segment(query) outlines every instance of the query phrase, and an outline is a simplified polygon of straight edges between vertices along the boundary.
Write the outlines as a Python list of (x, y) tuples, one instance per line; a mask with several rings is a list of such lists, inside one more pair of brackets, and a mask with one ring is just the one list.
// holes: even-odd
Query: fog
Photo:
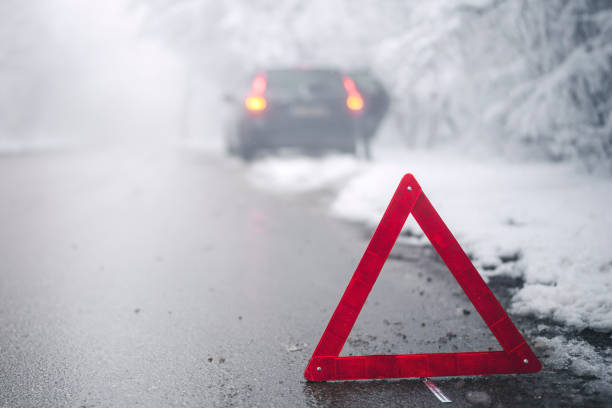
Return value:
[(168, 138), (177, 134), (180, 97), (184, 91), (183, 70), (180, 60), (156, 39), (147, 38), (141, 34), (141, 16), (124, 1), (86, 3), (74, 0), (57, 0), (34, 2), (24, 2), (8, 0), (0, 5), (1, 32), (0, 37), (1, 68), (0, 77), (0, 139), (6, 143), (15, 145), (73, 143), (96, 143), (111, 140), (119, 141), (140, 138)]

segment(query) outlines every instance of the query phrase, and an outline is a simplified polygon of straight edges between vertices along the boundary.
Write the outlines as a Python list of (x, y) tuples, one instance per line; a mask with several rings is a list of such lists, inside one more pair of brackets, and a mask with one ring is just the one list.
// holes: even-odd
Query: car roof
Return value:
[(257, 71), (265, 74), (271, 73), (300, 72), (316, 72), (318, 73), (327, 72), (335, 74), (339, 74), (342, 72), (340, 69), (331, 67), (319, 66), (281, 66), (277, 67), (272, 67), (264, 68)]

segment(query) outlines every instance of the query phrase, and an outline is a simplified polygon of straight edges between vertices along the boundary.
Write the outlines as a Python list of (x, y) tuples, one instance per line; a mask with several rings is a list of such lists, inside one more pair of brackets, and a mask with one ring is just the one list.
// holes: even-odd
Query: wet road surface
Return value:
[[(0, 407), (252, 406), (275, 407), (436, 406), (440, 404), (419, 380), (379, 381), (343, 383), (306, 383), (302, 372), (369, 239), (367, 230), (327, 217), (315, 198), (274, 196), (254, 190), (246, 181), (244, 165), (212, 154), (178, 149), (107, 149), (0, 157)], [(432, 251), (404, 246), (394, 251), (361, 314), (342, 354), (370, 354), (469, 351), (500, 349), (460, 289)], [(562, 395), (566, 383), (544, 370), (542, 374), (435, 380), (455, 406), (553, 406), (586, 403), (579, 394)]]

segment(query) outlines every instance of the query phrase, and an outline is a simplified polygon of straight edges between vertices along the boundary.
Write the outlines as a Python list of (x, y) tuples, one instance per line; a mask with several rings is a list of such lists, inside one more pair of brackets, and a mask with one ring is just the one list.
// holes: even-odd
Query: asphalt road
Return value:
[[(419, 380), (330, 383), (307, 383), (303, 378), (304, 368), (368, 241), (368, 231), (327, 217), (320, 204), (326, 194), (283, 197), (254, 190), (247, 181), (245, 165), (213, 154), (177, 149), (148, 147), (140, 149), (102, 149), (0, 157), (0, 407), (101, 407), (240, 406), (279, 407), (436, 406), (440, 404)], [(500, 349), (460, 290), (433, 252), (401, 246), (385, 267), (342, 354), (403, 353)], [(569, 383), (546, 369), (540, 374), (435, 380), (455, 406), (554, 406), (586, 403), (579, 392), (566, 392)]]

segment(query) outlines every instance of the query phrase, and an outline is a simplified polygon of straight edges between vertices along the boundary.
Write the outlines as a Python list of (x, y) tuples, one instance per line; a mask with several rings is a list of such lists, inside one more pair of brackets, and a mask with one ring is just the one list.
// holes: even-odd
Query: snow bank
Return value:
[(296, 156), (269, 157), (253, 164), (250, 169), (249, 179), (255, 185), (264, 189), (279, 192), (302, 192), (332, 187), (341, 181), (345, 180), (359, 169), (362, 165), (351, 155), (333, 155), (319, 158), (312, 158)]
[(569, 340), (561, 336), (557, 336), (550, 339), (543, 337), (536, 337), (535, 342), (539, 347), (543, 347), (549, 350), (550, 354), (546, 361), (547, 366), (559, 370), (569, 370), (579, 377), (586, 378), (590, 378), (595, 377), (600, 379), (594, 383), (587, 384), (587, 389), (608, 393), (612, 392), (612, 350), (608, 349), (599, 352), (592, 346), (586, 342), (574, 339)]
[[(525, 163), (515, 164), (470, 161), (457, 156), (426, 152), (412, 152), (370, 167), (341, 189), (331, 209), (333, 214), (373, 225), (377, 224), (401, 175), (406, 172), (413, 173), (442, 217), (464, 247), (475, 259), (475, 264), (483, 276), (505, 274), (524, 277), (525, 285), (513, 298), (512, 312), (550, 318), (577, 328), (612, 329), (612, 215), (609, 209), (612, 198), (612, 181), (576, 174), (574, 168), (563, 165)], [(421, 236), (419, 226), (410, 218), (406, 228)]]
[[(258, 186), (281, 191), (300, 191), (335, 186), (339, 189), (330, 209), (333, 215), (376, 226), (399, 180), (404, 173), (413, 173), (440, 214), (466, 251), (471, 255), (478, 270), (485, 277), (500, 274), (523, 277), (526, 285), (513, 296), (511, 311), (520, 314), (531, 314), (556, 321), (579, 329), (587, 327), (600, 330), (612, 330), (612, 215), (609, 209), (612, 201), (612, 180), (577, 174), (575, 168), (567, 165), (535, 163), (500, 163), (493, 160), (477, 161), (455, 155), (422, 151), (397, 151), (384, 153), (384, 160), (378, 163), (359, 163), (348, 157), (269, 159), (252, 166), (250, 177)], [(411, 216), (405, 227), (413, 232), (411, 241), (428, 244)]]

